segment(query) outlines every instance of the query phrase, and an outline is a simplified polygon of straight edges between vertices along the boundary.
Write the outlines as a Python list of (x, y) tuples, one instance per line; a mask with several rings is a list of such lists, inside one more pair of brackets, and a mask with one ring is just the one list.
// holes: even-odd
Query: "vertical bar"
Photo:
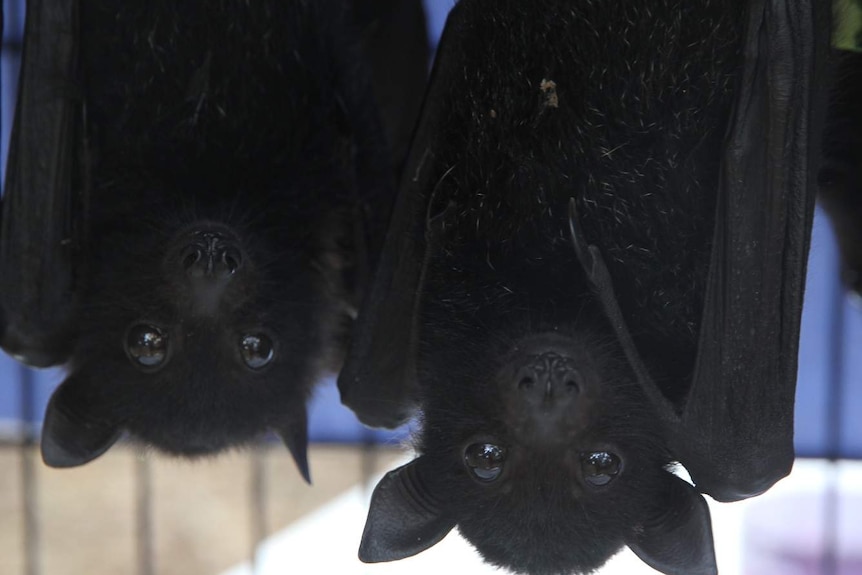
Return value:
[[(3, 96), (2, 67), (2, 56), (6, 53), (7, 49), (5, 38), (5, 0), (0, 0), (0, 137), (2, 137), (3, 117), (3, 106), (2, 108)], [(0, 219), (2, 216), (3, 177), (0, 177)], [(5, 143), (0, 145), (0, 151), (5, 148)], [(4, 164), (5, 158), (0, 158), (0, 164)], [(5, 169), (2, 169), (2, 175), (5, 175)]]
[(831, 458), (827, 467), (826, 479), (824, 489), (823, 516), (824, 525), (823, 540), (823, 552), (820, 571), (822, 575), (837, 575), (838, 571), (837, 552), (838, 531), (839, 491), (836, 476), (838, 472), (837, 462)]
[(259, 442), (252, 450), (250, 456), (251, 473), (250, 490), (251, 538), (250, 560), (252, 574), (257, 575), (259, 566), (258, 555), (258, 544), (264, 540), (267, 534), (266, 505), (265, 456), (265, 442)]
[(374, 488), (373, 479), (378, 460), (378, 453), (377, 444), (371, 431), (367, 429), (363, 428), (362, 442), (361, 447), (360, 470), (363, 487), (363, 491), (366, 495), (370, 495)]
[(152, 510), (152, 477), (150, 459), (145, 456), (140, 456), (135, 459), (136, 508), (136, 537), (137, 575), (155, 575)]
[(21, 474), (23, 494), (24, 514), (24, 521), (23, 538), (26, 575), (38, 575), (42, 572), (40, 557), (41, 545), (39, 523), (39, 502), (35, 455), (36, 436), (35, 425), (35, 396), (34, 383), (32, 371), (20, 364), (18, 381), (21, 388), (21, 439), (20, 443), (21, 459)]
[[(37, 442), (36, 417), (35, 384), (32, 372), (22, 365), (18, 365), (18, 379), (20, 390), (20, 412), (21, 420), (19, 449), (21, 458), (20, 469), (22, 485), (23, 513), (23, 537), (24, 571), (26, 575), (38, 575), (42, 574), (41, 556), (40, 517), (36, 454), (35, 446)], [(5, 55), (9, 48), (6, 42), (6, 0), (0, 0), (0, 48)], [(18, 10), (20, 6), (18, 1), (12, 0), (9, 5), (13, 25), (18, 22)], [(0, 90), (6, 90), (8, 86), (2, 85), (2, 70), (0, 70)], [(2, 98), (0, 98), (0, 122), (2, 122)], [(2, 134), (2, 124), (0, 124), (0, 134)], [(18, 49), (20, 58), (20, 43)], [(16, 86), (11, 86), (12, 92)], [(0, 181), (0, 187), (5, 182)]]
[[(842, 405), (843, 395), (842, 391), (844, 355), (845, 291), (843, 284), (837, 278), (833, 283), (831, 302), (829, 345), (829, 372), (826, 394), (826, 419), (828, 427), (826, 437), (827, 458), (829, 462), (824, 489), (823, 516), (824, 525), (823, 540), (823, 553), (820, 572), (824, 575), (836, 575), (838, 571), (837, 555), (838, 551), (838, 519), (840, 494), (837, 478), (838, 467), (837, 462), (841, 455), (840, 451), (843, 409)], [(840, 269), (840, 257), (836, 249), (836, 264), (833, 269)]]
[[(23, 47), (23, 32), (19, 26), (23, 0), (0, 0), (2, 4), (2, 12), (0, 18), (3, 29), (2, 40), (2, 56), (10, 64), (6, 72), (10, 74), (10, 82), (2, 85), (2, 105), (0, 105), (0, 112), (3, 112), (6, 105), (10, 107), (5, 109), (6, 113), (11, 111), (14, 118), (14, 110), (17, 100), (17, 87)], [(2, 138), (0, 164), (2, 175), (0, 179), (0, 197), (5, 191), (6, 162), (9, 148), (9, 134), (5, 130), (12, 126), (7, 126), (5, 122), (0, 122), (0, 134)], [(0, 115), (0, 120), (5, 119)]]

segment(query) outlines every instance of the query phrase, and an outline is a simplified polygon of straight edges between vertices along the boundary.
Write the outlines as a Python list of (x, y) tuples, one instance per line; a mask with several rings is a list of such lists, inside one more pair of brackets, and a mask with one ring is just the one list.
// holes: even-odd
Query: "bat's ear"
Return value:
[(307, 456), (308, 436), (307, 411), (304, 405), (292, 412), (284, 423), (275, 430), (290, 452), (302, 477), (307, 483), (311, 484), (310, 473)]
[(426, 458), (420, 457), (406, 465), (387, 473), (374, 490), (368, 515), (359, 550), (359, 560), (368, 563), (394, 561), (415, 555), (433, 546), (445, 537), (457, 523), (443, 511), (439, 498), (428, 489), (429, 482), (422, 477), (434, 470), (429, 469), (430, 463)]
[(107, 418), (97, 407), (98, 403), (84, 393), (76, 375), (69, 378), (53, 393), (46, 410), (41, 439), (41, 450), (44, 463), (50, 467), (61, 468), (80, 466), (93, 460), (105, 453), (121, 436), (122, 430), (118, 423)]
[(693, 486), (672, 474), (668, 473), (667, 496), (656, 502), (656, 513), (641, 526), (627, 544), (639, 558), (655, 569), (667, 575), (716, 575), (717, 571), (710, 514), (705, 499)]

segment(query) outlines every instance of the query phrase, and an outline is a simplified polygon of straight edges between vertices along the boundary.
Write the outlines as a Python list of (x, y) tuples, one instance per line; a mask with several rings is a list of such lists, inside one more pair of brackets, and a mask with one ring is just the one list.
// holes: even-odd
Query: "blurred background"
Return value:
[[(312, 488), (303, 483), (281, 443), (265, 440), (256, 448), (190, 464), (122, 444), (83, 468), (56, 470), (43, 466), (38, 451), (38, 436), (45, 406), (54, 387), (63, 379), (61, 370), (31, 370), (0, 354), (0, 575), (120, 574), (149, 575), (239, 575), (287, 573), (438, 573), (443, 569), (474, 573), (492, 572), (455, 533), (422, 555), (395, 564), (363, 565), (355, 558), (370, 493), (381, 473), (409, 459), (409, 427), (392, 432), (371, 431), (359, 425), (350, 411), (341, 407), (333, 378), (321, 383), (310, 410)], [(795, 441), (799, 459), (792, 475), (762, 497), (741, 503), (712, 505), (720, 572), (724, 574), (791, 575), (862, 575), (862, 386), (862, 307), (849, 301), (838, 281), (838, 255), (829, 224), (818, 210), (814, 226), (800, 348)], [(4, 172), (15, 101), (25, 8), (24, 0), (3, 0), (5, 20), (2, 49), (2, 106), (0, 152)], [(429, 37), (436, 42), (452, 0), (425, 0)], [(654, 573), (627, 551), (614, 558), (600, 573)]]

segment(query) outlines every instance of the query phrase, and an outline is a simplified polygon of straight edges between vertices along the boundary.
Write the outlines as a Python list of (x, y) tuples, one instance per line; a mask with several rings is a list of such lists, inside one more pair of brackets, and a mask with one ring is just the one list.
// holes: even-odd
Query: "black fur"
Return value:
[(824, 161), (819, 176), (819, 198), (833, 223), (842, 259), (842, 275), (846, 286), (859, 297), (862, 297), (862, 110), (859, 105), (862, 94), (862, 53), (834, 50), (833, 55), (835, 69), (823, 146)]
[[(305, 473), (306, 401), (322, 371), (338, 369), (349, 323), (349, 306), (356, 302), (357, 216), (364, 201), (387, 202), (391, 173), (377, 112), (346, 4), (338, 1), (182, 2), (144, 0), (124, 2), (83, 2), (80, 9), (81, 63), (79, 91), (82, 111), (78, 190), (88, 211), (89, 241), (80, 257), (83, 290), (69, 375), (55, 395), (46, 417), (47, 461), (59, 465), (80, 464), (101, 453), (117, 437), (108, 430), (128, 430), (133, 437), (166, 452), (188, 456), (212, 453), (253, 439), (268, 429), (281, 434)], [(215, 235), (242, 263), (227, 279), (196, 281), (186, 260), (189, 247), (202, 234)], [(135, 366), (124, 345), (129, 329), (141, 323), (162, 328), (169, 342), (166, 362), (156, 371)], [(265, 334), (274, 342), (274, 360), (260, 369), (250, 369), (242, 360), (239, 343), (244, 334)], [(86, 438), (95, 426), (103, 430), (93, 449)]]
[[(507, 64), (491, 73), (481, 67), (465, 71), (465, 83), (459, 86), (444, 150), (452, 153), (438, 162), (455, 169), (444, 178), (434, 200), (441, 206), (450, 196), (458, 206), (457, 256), (468, 262), (484, 261), (490, 264), (470, 271), (470, 291), (480, 291), (487, 302), (498, 296), (501, 305), (513, 298), (505, 288), (507, 274), (528, 287), (518, 291), (553, 307), (555, 299), (537, 297), (543, 286), (525, 271), (535, 269), (541, 274), (570, 274), (578, 268), (568, 233), (566, 203), (575, 196), (587, 240), (601, 247), (618, 291), (617, 295), (643, 357), (661, 359), (670, 354), (688, 358), (674, 375), (688, 375), (693, 360), (708, 262), (720, 154), (738, 60), (741, 8), (734, 11), (717, 2), (678, 5), (664, 2), (644, 9), (617, 4), (587, 3), (564, 8), (541, 5), (520, 8), (525, 25), (499, 19), (494, 8), (481, 8), (493, 26), (476, 26), (464, 49), (480, 62), (483, 57)], [(572, 308), (572, 282), (563, 275), (556, 278), (561, 294), (555, 298)], [(543, 80), (553, 81), (560, 108), (550, 107), (540, 85)], [(501, 17), (516, 11), (508, 7), (498, 9)], [(480, 277), (485, 289), (473, 290)], [(664, 265), (671, 253), (673, 265)], [(669, 362), (656, 360), (656, 368)]]
[[(457, 22), (455, 52), (467, 55), (448, 86), (433, 95), (444, 99), (436, 139), (428, 147), (436, 151), (429, 212), (428, 253), (419, 313), (417, 370), (422, 421), (417, 447), (423, 461), (422, 490), (438, 495), (440, 515), (448, 517), (489, 562), (523, 573), (546, 575), (591, 572), (626, 543), (667, 573), (704, 571), (675, 551), (676, 567), (668, 567), (637, 542), (672, 515), (678, 485), (666, 470), (674, 462), (667, 449), (669, 432), (652, 412), (576, 256), (569, 231), (569, 200), (575, 198), (580, 226), (588, 242), (601, 248), (636, 346), (665, 394), (680, 410), (694, 366), (711, 246), (722, 145), (732, 105), (743, 27), (743, 4), (707, 0), (650, 2), (462, 0), (449, 18)], [(577, 364), (578, 400), (566, 405), (558, 398), (536, 411), (518, 370), (536, 355), (553, 352)], [(503, 446), (507, 453), (500, 479), (486, 483), (474, 481), (464, 462), (466, 447), (477, 442)], [(619, 478), (601, 489), (588, 486), (581, 471), (580, 454), (608, 450), (623, 460)], [(374, 532), (375, 503), (365, 533)], [(667, 530), (657, 539), (679, 542)]]

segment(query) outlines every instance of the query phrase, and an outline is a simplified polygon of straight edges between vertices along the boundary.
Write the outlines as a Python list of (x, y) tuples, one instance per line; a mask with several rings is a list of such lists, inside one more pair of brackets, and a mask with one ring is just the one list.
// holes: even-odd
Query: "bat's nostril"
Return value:
[(231, 242), (226, 242), (220, 238), (210, 239), (206, 246), (198, 242), (191, 243), (182, 250), (179, 257), (182, 268), (189, 276), (198, 278), (202, 277), (219, 278), (225, 279), (237, 273), (243, 267), (243, 256), (241, 250)]
[(232, 247), (224, 247), (220, 259), (224, 269), (224, 273), (227, 275), (231, 275), (237, 272), (241, 268), (243, 260), (242, 255), (238, 250)]
[(203, 257), (203, 250), (197, 246), (191, 245), (184, 249), (181, 255), (182, 268), (188, 272), (193, 272), (194, 269)]

